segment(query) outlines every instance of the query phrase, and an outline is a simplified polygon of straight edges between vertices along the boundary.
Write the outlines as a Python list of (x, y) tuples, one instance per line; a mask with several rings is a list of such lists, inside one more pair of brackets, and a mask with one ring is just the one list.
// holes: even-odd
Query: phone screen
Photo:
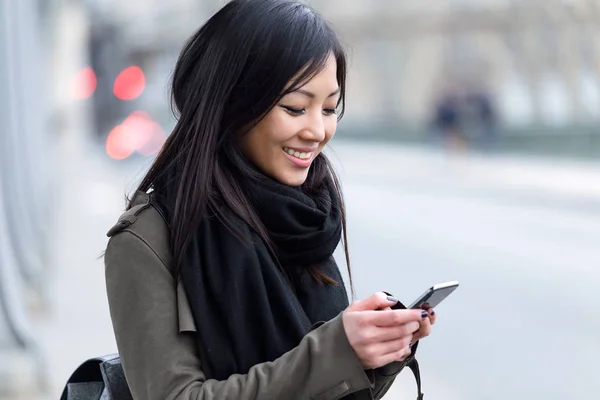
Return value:
[(432, 308), (436, 307), (449, 295), (458, 287), (458, 283), (454, 285), (448, 286), (438, 288), (434, 287), (431, 288), (416, 300), (409, 308), (413, 309), (416, 308)]

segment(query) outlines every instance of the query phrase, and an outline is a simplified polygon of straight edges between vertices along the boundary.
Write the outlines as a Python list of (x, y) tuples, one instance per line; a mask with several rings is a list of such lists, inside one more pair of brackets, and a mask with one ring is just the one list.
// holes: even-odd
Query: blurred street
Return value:
[[(552, 172), (551, 164), (528, 162), (521, 165), (519, 176), (537, 181), (540, 189), (529, 194), (500, 179), (507, 165), (516, 166), (516, 159), (460, 157), (451, 158), (430, 150), (337, 141), (332, 158), (339, 164), (348, 204), (350, 246), (358, 298), (384, 288), (408, 303), (432, 284), (458, 279), (462, 286), (438, 308), (439, 322), (432, 336), (422, 343), (419, 353), (427, 396), (434, 399), (556, 399), (587, 398), (600, 390), (600, 383), (594, 379), (595, 362), (600, 357), (599, 322), (595, 317), (600, 311), (600, 301), (596, 288), (600, 283), (600, 194), (593, 188), (577, 191), (574, 183), (562, 192), (544, 182), (543, 171)], [(49, 283), (51, 314), (36, 327), (50, 367), (51, 399), (56, 399), (69, 373), (85, 358), (116, 351), (106, 301), (101, 255), (107, 239), (105, 233), (123, 209), (125, 188), (131, 189), (148, 161), (110, 162), (98, 148), (76, 153), (66, 145), (60, 150), (62, 186), (52, 245), (56, 268)], [(406, 370), (386, 398), (413, 398), (415, 390), (412, 375)], [(600, 165), (572, 166), (571, 179), (584, 180), (600, 176)], [(25, 382), (26, 364), (21, 360), (22, 370), (13, 370), (15, 382)], [(23, 387), (19, 399), (29, 399)]]

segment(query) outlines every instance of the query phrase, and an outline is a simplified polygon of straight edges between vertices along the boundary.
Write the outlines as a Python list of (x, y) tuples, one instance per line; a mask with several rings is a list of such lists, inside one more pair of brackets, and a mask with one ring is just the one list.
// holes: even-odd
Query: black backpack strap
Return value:
[(422, 391), (420, 372), (418, 361), (414, 357), (407, 365), (411, 370), (415, 378), (417, 385), (418, 395), (417, 400), (422, 400), (424, 399), (424, 395)]

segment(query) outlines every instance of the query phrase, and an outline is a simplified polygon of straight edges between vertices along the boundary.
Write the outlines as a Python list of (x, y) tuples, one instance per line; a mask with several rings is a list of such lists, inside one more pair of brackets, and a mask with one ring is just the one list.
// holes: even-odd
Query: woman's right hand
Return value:
[(428, 318), (428, 312), (421, 310), (396, 310), (386, 309), (397, 302), (389, 299), (385, 293), (379, 292), (367, 298), (352, 303), (343, 313), (343, 324), (348, 340), (358, 357), (364, 369), (375, 369), (396, 361), (402, 361), (410, 355), (411, 351), (410, 346), (415, 332), (419, 331), (422, 321)]

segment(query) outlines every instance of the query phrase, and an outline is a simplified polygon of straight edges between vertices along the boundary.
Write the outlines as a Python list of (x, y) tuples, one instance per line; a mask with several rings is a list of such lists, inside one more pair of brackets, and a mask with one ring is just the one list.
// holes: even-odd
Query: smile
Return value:
[(312, 158), (313, 152), (301, 152), (288, 147), (283, 147), (283, 151), (292, 156), (301, 160), (308, 160)]

